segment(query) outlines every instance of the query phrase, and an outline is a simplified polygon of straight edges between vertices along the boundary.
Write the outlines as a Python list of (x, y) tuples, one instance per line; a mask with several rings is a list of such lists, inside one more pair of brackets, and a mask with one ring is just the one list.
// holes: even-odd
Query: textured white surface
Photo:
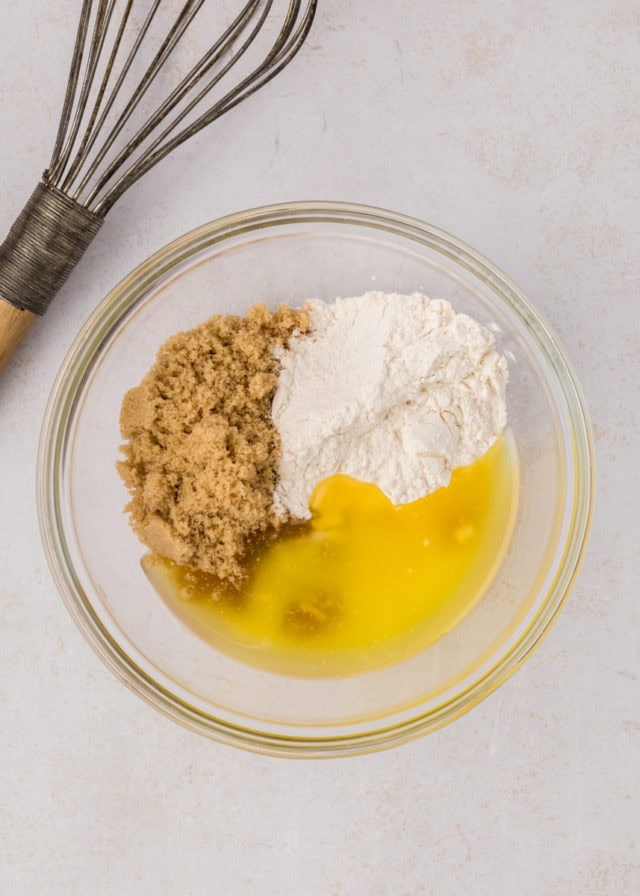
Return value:
[[(635, 0), (465, 0), (431, 4), (418, 0), (320, 0), (321, 12), (305, 52), (274, 84), (166, 163), (126, 197), (48, 315), (0, 382), (0, 457), (4, 471), (0, 504), (0, 712), (2, 724), (0, 775), (0, 892), (8, 896), (230, 894), (234, 896), (419, 896), (623, 896), (640, 892), (640, 628), (638, 528), (638, 376), (640, 201), (640, 8)], [(302, 763), (259, 758), (201, 740), (147, 708), (104, 668), (72, 624), (49, 577), (38, 537), (34, 493), (36, 440), (48, 389), (75, 332), (96, 302), (141, 259), (187, 229), (226, 212), (269, 201), (327, 197), (376, 204), (424, 218), (467, 240), (505, 269), (544, 311), (559, 333), (581, 379), (593, 419), (598, 457), (596, 513), (588, 553), (572, 595), (549, 637), (520, 672), (475, 710), (445, 730), (393, 752), (351, 760)], [(23, 0), (0, 6), (0, 231), (9, 227), (48, 161), (80, 0)]]
[(288, 350), (281, 352), (281, 369), (272, 409), (282, 448), (275, 498), (276, 508), (302, 518), (310, 518), (309, 503), (317, 483), (339, 472), (378, 485), (394, 504), (406, 504), (449, 484), (454, 468), (473, 463), (496, 441), (506, 424), (505, 390), (508, 376), (506, 359), (497, 353), (492, 332), (465, 314), (457, 314), (448, 301), (434, 301), (424, 295), (370, 292), (356, 297), (340, 298), (330, 305), (322, 301), (309, 301), (311, 333), (290, 340)]

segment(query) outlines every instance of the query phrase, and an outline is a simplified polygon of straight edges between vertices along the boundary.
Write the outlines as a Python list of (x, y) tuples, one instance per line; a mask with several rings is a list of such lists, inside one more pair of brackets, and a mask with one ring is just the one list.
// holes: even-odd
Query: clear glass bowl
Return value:
[[(131, 274), (103, 301), (81, 330), (59, 372), (45, 415), (39, 455), (38, 496), (42, 535), (53, 575), (71, 614), (100, 657), (133, 690), (169, 717), (217, 740), (266, 753), (289, 756), (345, 755), (385, 748), (441, 727), (482, 700), (521, 664), (551, 624), (571, 586), (585, 543), (591, 507), (592, 450), (589, 426), (579, 389), (553, 335), (521, 291), (487, 260), (448, 234), (415, 220), (378, 209), (314, 201), (274, 206), (238, 213), (199, 228), (157, 253)], [(509, 357), (508, 414), (519, 452), (520, 492), (518, 515), (509, 551), (485, 596), (458, 626), (419, 655), (387, 668), (341, 679), (299, 679), (256, 670), (214, 650), (180, 623), (151, 588), (139, 565), (144, 550), (130, 530), (123, 509), (127, 496), (114, 467), (120, 441), (118, 421), (122, 397), (147, 371), (160, 344), (171, 334), (196, 325), (214, 313), (242, 313), (254, 302), (301, 304), (308, 296), (326, 299), (363, 293), (371, 289), (444, 298), (494, 330), (499, 349)]]

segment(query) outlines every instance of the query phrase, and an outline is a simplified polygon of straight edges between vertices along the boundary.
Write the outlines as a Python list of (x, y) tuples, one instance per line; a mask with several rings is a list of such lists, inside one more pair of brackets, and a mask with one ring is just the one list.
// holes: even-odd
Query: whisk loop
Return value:
[[(0, 248), (0, 303), (41, 316), (101, 227), (103, 219), (118, 199), (141, 177), (185, 141), (250, 96), (282, 70), (300, 49), (311, 27), (318, 0), (243, 0), (229, 24), (172, 89), (147, 111), (143, 103), (162, 84), (174, 55), (198, 27), (198, 15), (210, 0), (188, 0), (182, 4), (171, 0), (83, 0), (61, 119), (49, 168)], [(178, 9), (159, 42), (153, 43), (168, 7)], [(259, 35), (264, 39), (271, 27), (273, 33), (258, 60), (250, 61)], [(242, 62), (247, 69), (235, 82), (230, 75)], [(5, 359), (0, 331), (0, 370)]]
[[(182, 7), (163, 41), (112, 125), (107, 126), (108, 119), (121, 95), (123, 86), (134, 65), (146, 48), (151, 28), (163, 4), (161, 0), (152, 3), (118, 74), (115, 68), (134, 6), (134, 0), (127, 0), (116, 29), (112, 23), (117, 0), (84, 0), (70, 75), (56, 144), (47, 175), (47, 181), (96, 214), (104, 215), (131, 185), (178, 146), (264, 85), (289, 63), (304, 41), (312, 22), (318, 0), (290, 0), (284, 12), (284, 20), (264, 58), (236, 84), (231, 85), (190, 123), (184, 124), (188, 116), (202, 105), (249, 49), (261, 32), (274, 7), (274, 0), (247, 0), (228, 27), (171, 92), (139, 125), (132, 136), (109, 162), (109, 153), (139, 108), (144, 97), (208, 0), (188, 0)], [(99, 63), (104, 56), (106, 61), (101, 79), (96, 86)], [(115, 35), (110, 49), (106, 49), (106, 37), (114, 29)], [(94, 102), (89, 106), (89, 98), (97, 85)]]

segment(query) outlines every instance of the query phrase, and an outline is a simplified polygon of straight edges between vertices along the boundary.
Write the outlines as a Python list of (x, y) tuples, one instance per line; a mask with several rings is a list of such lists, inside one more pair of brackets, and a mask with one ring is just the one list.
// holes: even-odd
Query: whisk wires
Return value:
[[(46, 180), (93, 213), (103, 217), (128, 188), (177, 147), (267, 83), (292, 60), (304, 42), (314, 18), (318, 0), (287, 0), (279, 5), (272, 0), (244, 0), (236, 16), (173, 89), (148, 113), (143, 113), (141, 104), (208, 0), (190, 0), (182, 5), (149, 63), (145, 66), (126, 100), (124, 88), (140, 66), (164, 0), (152, 0), (139, 26), (133, 24), (136, 0), (83, 0), (61, 121)], [(229, 74), (271, 23), (279, 24), (260, 60), (233, 84)], [(127, 53), (126, 39), (133, 40)]]

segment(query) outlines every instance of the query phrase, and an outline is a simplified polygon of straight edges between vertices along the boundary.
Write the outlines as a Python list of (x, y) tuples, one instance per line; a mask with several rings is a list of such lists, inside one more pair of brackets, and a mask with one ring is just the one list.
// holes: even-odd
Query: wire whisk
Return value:
[(212, 0), (146, 0), (83, 0), (61, 119), (50, 164), (36, 190), (0, 248), (0, 371), (37, 315), (43, 314), (97, 233), (108, 211), (134, 183), (176, 148), (265, 85), (291, 61), (305, 41), (316, 13), (317, 0), (248, 0), (237, 4), (230, 22), (170, 90), (166, 86), (177, 49), (182, 49), (191, 37), (204, 31), (199, 15)]

